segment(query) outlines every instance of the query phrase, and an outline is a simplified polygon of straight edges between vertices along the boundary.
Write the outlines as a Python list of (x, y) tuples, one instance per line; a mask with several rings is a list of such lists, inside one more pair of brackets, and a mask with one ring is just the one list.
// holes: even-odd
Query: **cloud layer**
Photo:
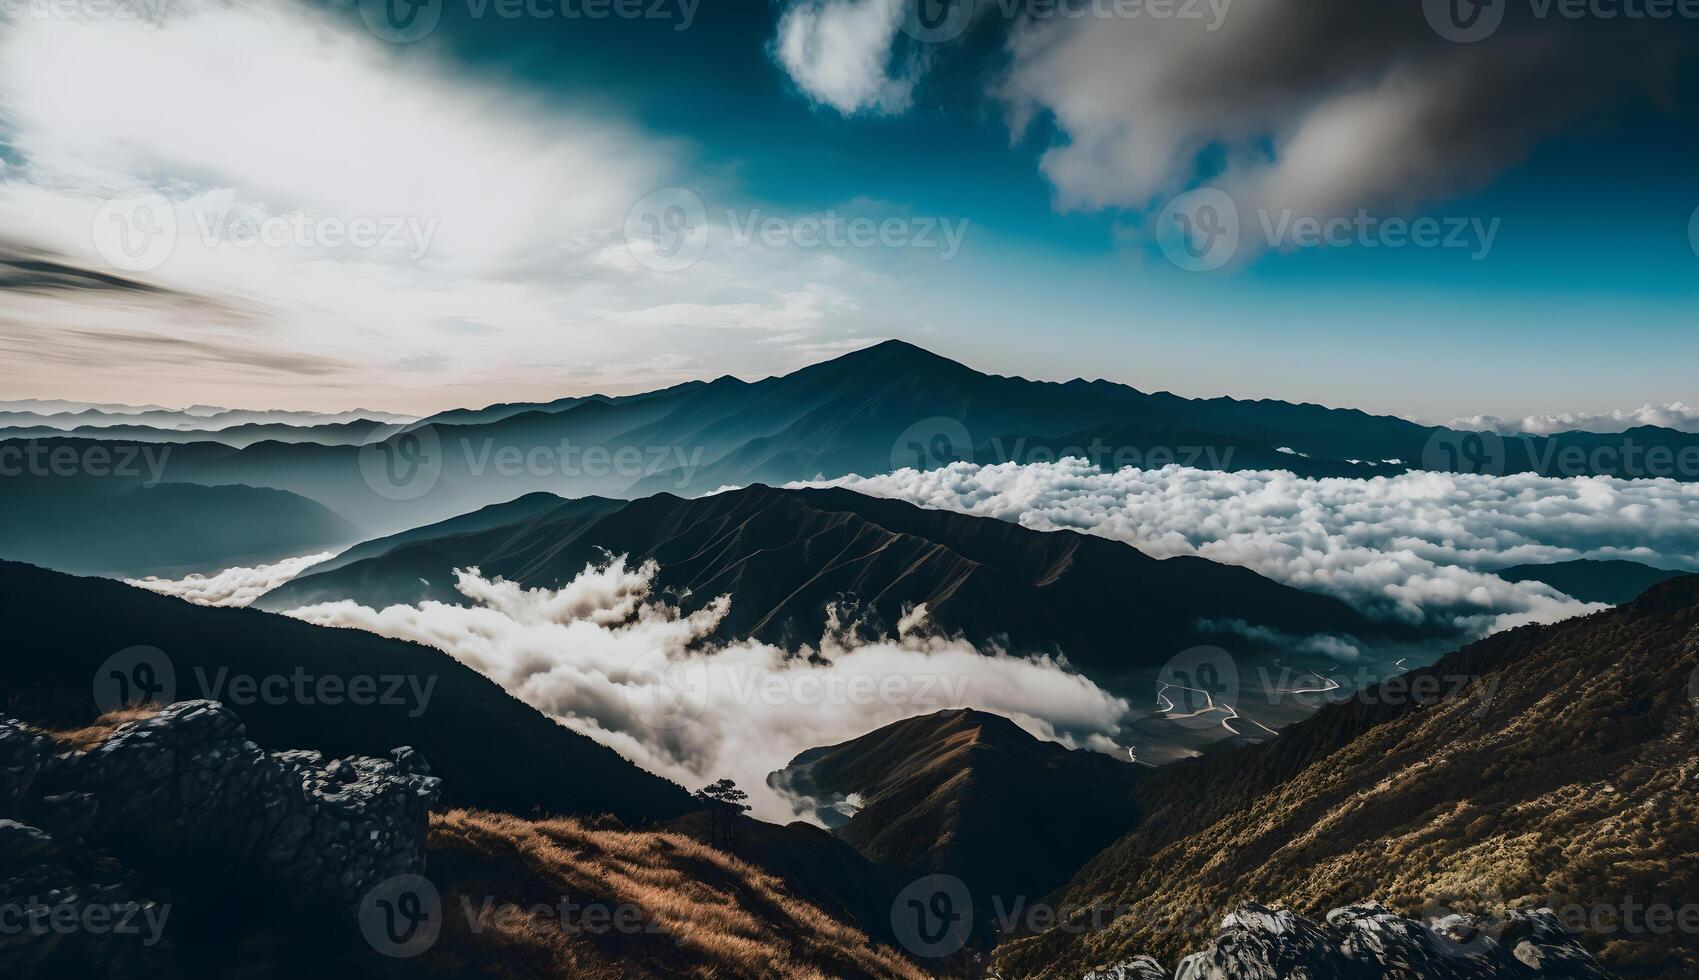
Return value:
[(266, 592), (296, 577), (309, 567), (334, 557), (333, 551), (290, 558), (252, 567), (231, 567), (211, 576), (196, 574), (174, 580), (151, 576), (140, 579), (126, 579), (127, 584), (163, 594), (176, 596), (197, 605), (245, 607)]
[(1037, 736), (1117, 753), (1112, 737), (1129, 711), (1128, 704), (1045, 658), (1026, 659), (991, 653), (924, 631), (924, 609), (905, 617), (899, 636), (875, 643), (854, 643), (833, 630), (817, 646), (792, 652), (756, 642), (721, 644), (707, 639), (733, 601), (725, 595), (689, 616), (651, 594), (656, 565), (632, 568), (621, 558), (585, 570), (561, 590), (528, 589), (466, 569), (457, 572), (457, 589), (476, 604), (468, 608), (432, 602), (376, 610), (346, 601), (294, 609), (288, 615), (320, 625), (359, 628), (436, 647), (485, 674), (525, 701), (653, 772), (693, 788), (728, 775), (751, 793), (757, 816), (772, 820), (796, 819), (796, 806), (765, 786), (765, 777), (805, 749), (847, 740), (900, 719), (966, 705), (1006, 715)]
[(1648, 404), (1633, 410), (1616, 410), (1607, 414), (1579, 413), (1544, 414), (1511, 419), (1485, 415), (1454, 419), (1446, 425), (1459, 429), (1493, 431), (1503, 435), (1533, 434), (1540, 435), (1569, 431), (1615, 433), (1639, 426), (1657, 426), (1688, 432), (1699, 432), (1699, 407), (1678, 402), (1659, 405)]
[(1004, 519), (1042, 530), (1067, 528), (1125, 541), (1154, 556), (1193, 555), (1251, 568), (1282, 583), (1339, 597), (1372, 616), (1476, 636), (1524, 623), (1552, 621), (1592, 610), (1539, 583), (1509, 583), (1492, 572), (1510, 565), (1586, 558), (1635, 560), (1665, 567), (1699, 569), (1699, 485), (1664, 480), (1552, 479), (1528, 475), (1499, 477), (1421, 472), (1368, 480), (1303, 479), (1283, 470), (1227, 473), (1181, 467), (1103, 472), (1083, 460), (1065, 459), (1057, 463), (978, 465), (962, 463), (927, 472), (907, 470), (866, 478), (853, 476), (832, 482), (862, 493), (903, 499), (924, 506)]

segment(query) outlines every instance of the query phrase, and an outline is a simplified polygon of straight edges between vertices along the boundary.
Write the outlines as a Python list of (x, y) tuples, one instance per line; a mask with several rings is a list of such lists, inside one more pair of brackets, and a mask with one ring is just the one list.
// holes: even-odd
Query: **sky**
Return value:
[(422, 413), (449, 406), (644, 390), (695, 378), (772, 375), (895, 336), (988, 371), (1043, 379), (1102, 378), (1195, 396), (1277, 397), (1424, 418), (1611, 413), (1699, 400), (1699, 130), (1694, 125), (1694, 23), (1626, 16), (1646, 7), (1596, 0), (1575, 16), (1543, 3), (1393, 0), (1248, 0), (986, 0), (919, 9), (902, 0), (370, 0), (321, 4), (203, 0), (18, 0), (0, 17), (0, 398)]

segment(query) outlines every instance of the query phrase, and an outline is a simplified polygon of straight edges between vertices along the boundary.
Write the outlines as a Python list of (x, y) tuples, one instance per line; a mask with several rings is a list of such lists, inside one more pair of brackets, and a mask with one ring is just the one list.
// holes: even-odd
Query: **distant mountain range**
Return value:
[[(792, 647), (819, 643), (834, 605), (865, 639), (894, 633), (899, 619), (922, 604), (934, 629), (982, 644), (1001, 644), (1018, 653), (1060, 653), (1102, 682), (1144, 675), (1184, 648), (1227, 640), (1216, 623), (1235, 621), (1290, 636), (1321, 634), (1372, 637), (1385, 631), (1338, 600), (1283, 586), (1245, 569), (1194, 557), (1154, 559), (1123, 543), (1072, 531), (1040, 532), (999, 520), (940, 511), (838, 489), (777, 489), (759, 485), (691, 500), (664, 494), (629, 502), (593, 497), (567, 501), (536, 494), (357, 547), (260, 597), (257, 607), (277, 611), (346, 598), (374, 608), (431, 601), (469, 604), (454, 588), (454, 569), (473, 567), (530, 587), (558, 588), (609, 554), (659, 562), (658, 584), (690, 611), (728, 593), (733, 603), (719, 630), (725, 639), (749, 637)], [(1246, 653), (1253, 645), (1236, 633), (1231, 642)]]
[[(988, 375), (906, 343), (889, 341), (784, 375), (751, 382), (728, 377), (621, 397), (587, 396), (441, 413), (359, 447), (360, 423), (343, 421), (323, 432), (242, 428), (231, 441), (172, 442), (163, 478), (169, 482), (262, 487), (287, 491), (315, 501), (371, 535), (403, 531), (535, 491), (628, 498), (664, 492), (693, 496), (725, 487), (884, 472), (905, 466), (934, 467), (960, 458), (989, 463), (1050, 458), (1070, 450), (1106, 467), (1184, 463), (1213, 469), (1280, 468), (1311, 476), (1370, 476), (1420, 468), (1493, 473), (1699, 477), (1699, 435), (1645, 426), (1614, 434), (1571, 433), (1522, 439), (1444, 429), (1357, 411), (1265, 400), (1190, 399), (1105, 381), (1040, 382)], [(27, 471), (0, 479), (7, 494), (26, 484), (52, 484), (57, 477)], [(97, 442), (67, 436), (33, 441), (81, 455)], [(20, 441), (0, 439), (0, 454)]]

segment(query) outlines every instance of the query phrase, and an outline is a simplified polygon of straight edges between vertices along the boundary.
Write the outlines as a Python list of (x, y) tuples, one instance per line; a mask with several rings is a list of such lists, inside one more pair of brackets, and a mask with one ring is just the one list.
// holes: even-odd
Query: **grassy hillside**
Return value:
[(1166, 767), (1142, 783), (1137, 795), (1147, 816), (1140, 826), (1088, 863), (1061, 893), (1065, 905), (1113, 910), (1108, 928), (1050, 931), (1003, 945), (997, 963), (1009, 976), (1076, 977), (1084, 970), (1148, 953), (1169, 962), (1198, 945), (1221, 912), (1244, 898), (1285, 905), (1315, 917), (1331, 908), (1373, 897), (1405, 914), (1539, 904), (1563, 909), (1604, 964), (1624, 977), (1682, 978), (1699, 974), (1699, 935), (1631, 912), (1655, 905), (1693, 920), (1699, 887), (1699, 718), (1693, 687), (1699, 662), (1699, 577), (1659, 585), (1633, 604), (1553, 626), (1524, 628), (1490, 638), (1447, 657), (1426, 673), (1439, 677), (1479, 677), (1467, 690), (1417, 703), (1379, 690), (1378, 705), (1358, 701), (1327, 708), (1268, 743)]

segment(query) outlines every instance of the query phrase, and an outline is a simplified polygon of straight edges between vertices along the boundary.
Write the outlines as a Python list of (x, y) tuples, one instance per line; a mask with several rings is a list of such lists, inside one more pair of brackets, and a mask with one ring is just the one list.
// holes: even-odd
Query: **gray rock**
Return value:
[[(87, 913), (136, 917), (158, 908), (131, 895), (123, 865), (127, 857), (191, 854), (242, 874), (287, 903), (316, 908), (329, 903), (353, 914), (362, 895), (389, 876), (422, 873), (429, 812), (440, 796), (440, 782), (419, 755), (404, 746), (387, 759), (356, 757), (327, 760), (316, 751), (265, 752), (249, 739), (238, 716), (218, 702), (194, 701), (170, 705), (151, 717), (124, 724), (89, 750), (54, 753), (50, 740), (0, 716), (0, 905), (53, 909), (79, 920)], [(113, 930), (42, 927), (0, 935), (0, 976), (25, 975), (46, 965), (92, 977), (154, 974), (150, 958), (169, 948), (169, 937), (126, 934)]]
[[(1245, 902), (1222, 920), (1218, 936), (1208, 946), (1183, 958), (1173, 980), (1536, 980), (1612, 980), (1549, 910), (1513, 910), (1496, 919), (1453, 914), (1430, 924), (1404, 918), (1376, 903), (1334, 909), (1321, 925), (1287, 911)], [(1165, 975), (1157, 962), (1142, 956), (1104, 971), (1086, 974), (1082, 980), (1157, 980)]]

